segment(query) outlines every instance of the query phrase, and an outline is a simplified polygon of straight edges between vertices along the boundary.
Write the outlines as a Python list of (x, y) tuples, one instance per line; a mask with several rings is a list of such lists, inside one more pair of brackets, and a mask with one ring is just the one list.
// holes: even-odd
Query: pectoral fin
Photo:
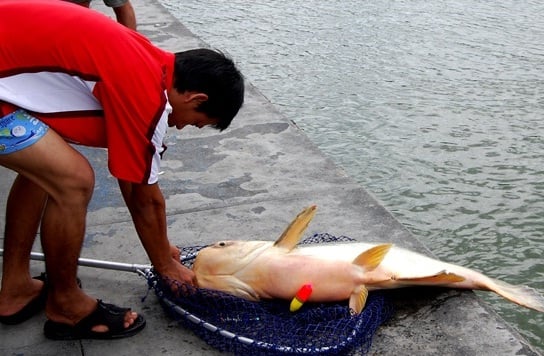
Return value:
[(354, 315), (360, 314), (364, 307), (365, 306), (368, 295), (368, 291), (364, 285), (362, 285), (355, 288), (352, 293), (349, 300), (349, 305), (350, 309)]
[(370, 271), (376, 268), (382, 261), (385, 256), (393, 245), (391, 244), (382, 244), (371, 248), (362, 253), (356, 257), (353, 263), (363, 267), (366, 271)]
[(292, 221), (279, 238), (275, 241), (274, 246), (288, 249), (289, 251), (293, 249), (299, 242), (301, 238), (303, 233), (306, 229), (314, 216), (317, 208), (315, 204), (306, 208), (296, 216), (294, 220)]

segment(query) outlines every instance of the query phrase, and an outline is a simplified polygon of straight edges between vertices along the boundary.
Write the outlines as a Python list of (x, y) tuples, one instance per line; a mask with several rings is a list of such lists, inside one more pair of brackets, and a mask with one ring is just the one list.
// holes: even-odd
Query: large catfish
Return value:
[(320, 302), (349, 300), (349, 305), (354, 313), (360, 313), (364, 307), (369, 291), (414, 286), (433, 286), (492, 291), (519, 305), (544, 312), (544, 298), (535, 290), (529, 287), (512, 285), (493, 279), (473, 270), (433, 259), (417, 253), (388, 244), (353, 243), (335, 244), (297, 245), (304, 231), (315, 214), (317, 206), (310, 206), (302, 211), (287, 228), (276, 242), (266, 241), (221, 241), (202, 249), (196, 257), (193, 267), (198, 287), (222, 291), (246, 299), (256, 301), (262, 298), (277, 298), (291, 300), (303, 285), (312, 284), (313, 290), (308, 301)]

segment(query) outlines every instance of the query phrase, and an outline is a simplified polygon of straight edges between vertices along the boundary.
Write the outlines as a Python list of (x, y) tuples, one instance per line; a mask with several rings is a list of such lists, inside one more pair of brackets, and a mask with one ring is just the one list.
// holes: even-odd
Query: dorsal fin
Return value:
[(295, 217), (295, 218), (284, 231), (280, 237), (275, 241), (274, 246), (279, 247), (286, 248), (290, 251), (297, 245), (301, 238), (303, 233), (306, 229), (310, 222), (314, 216), (317, 208), (315, 204), (306, 208)]
[(367, 271), (370, 271), (376, 268), (382, 261), (385, 256), (393, 245), (391, 244), (380, 244), (369, 249), (365, 251), (356, 257), (353, 263), (362, 267)]

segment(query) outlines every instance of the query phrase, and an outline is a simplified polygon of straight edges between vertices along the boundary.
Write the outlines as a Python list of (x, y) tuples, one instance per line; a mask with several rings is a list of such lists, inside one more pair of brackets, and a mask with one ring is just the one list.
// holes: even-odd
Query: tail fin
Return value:
[(499, 280), (491, 279), (493, 284), (488, 286), (488, 288), (501, 296), (517, 304), (540, 312), (544, 312), (544, 296), (536, 290), (530, 287), (522, 285), (513, 285)]

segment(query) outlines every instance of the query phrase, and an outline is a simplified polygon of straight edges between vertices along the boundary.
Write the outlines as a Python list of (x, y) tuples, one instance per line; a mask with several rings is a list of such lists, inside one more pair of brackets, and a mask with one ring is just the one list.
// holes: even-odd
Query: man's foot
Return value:
[(74, 325), (47, 320), (44, 326), (44, 333), (47, 338), (58, 340), (91, 339), (115, 339), (133, 336), (142, 330), (146, 326), (146, 321), (142, 316), (130, 311), (128, 308), (121, 308), (112, 304), (103, 303), (101, 300), (97, 300), (96, 309), (90, 314), (82, 319)]
[(26, 295), (19, 296), (18, 301), (13, 301), (13, 299), (9, 301), (4, 301), (5, 309), (7, 310), (6, 314), (0, 314), (0, 323), (10, 325), (15, 325), (24, 322), (44, 309), (47, 297), (47, 289), (45, 273), (43, 273), (39, 276), (33, 277), (31, 287)]

